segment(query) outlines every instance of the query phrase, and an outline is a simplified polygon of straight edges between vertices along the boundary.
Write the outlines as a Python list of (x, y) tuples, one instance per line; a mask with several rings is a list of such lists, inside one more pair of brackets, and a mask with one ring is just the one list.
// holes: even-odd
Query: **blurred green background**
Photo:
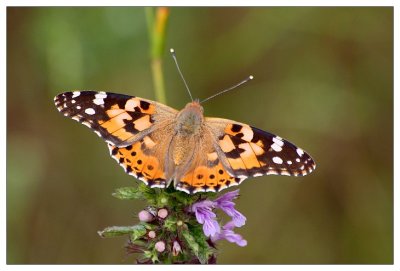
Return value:
[[(171, 8), (165, 52), (171, 47), (175, 48), (184, 74), (195, 97), (204, 98), (234, 84), (251, 74), (256, 78), (244, 87), (205, 103), (205, 114), (241, 121), (282, 136), (308, 151), (319, 165), (314, 173), (304, 178), (269, 176), (245, 181), (240, 187), (241, 195), (236, 207), (248, 217), (247, 225), (238, 230), (248, 241), (248, 246), (242, 248), (224, 241), (220, 243), (218, 263), (296, 264), (393, 264), (393, 8), (365, 7), (349, 8), (274, 7), (270, 8)], [(53, 104), (53, 97), (60, 92), (77, 89), (110, 91), (155, 99), (149, 59), (150, 52), (144, 8), (7, 8), (7, 14), (7, 263), (12, 264), (52, 264), (131, 263), (135, 258), (125, 258), (123, 249), (125, 238), (101, 239), (96, 232), (107, 226), (136, 224), (135, 214), (144, 207), (141, 201), (121, 201), (110, 196), (115, 188), (132, 185), (136, 181), (126, 174), (109, 156), (105, 143), (85, 127), (60, 115)], [(168, 105), (180, 109), (190, 100), (170, 56), (166, 52), (164, 62)]]

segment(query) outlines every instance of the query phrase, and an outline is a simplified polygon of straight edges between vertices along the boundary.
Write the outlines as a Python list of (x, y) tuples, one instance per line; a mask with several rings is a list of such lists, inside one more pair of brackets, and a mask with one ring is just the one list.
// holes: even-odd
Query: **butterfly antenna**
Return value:
[(201, 101), (200, 103), (202, 103), (215, 97), (229, 91), (234, 89), (253, 79), (254, 78), (251, 74), (250, 76), (243, 80), (237, 84), (231, 87), (221, 91)]
[(188, 86), (185, 80), (181, 71), (178, 63), (177, 60), (176, 56), (175, 51), (172, 47), (170, 50), (170, 52), (174, 60), (179, 73), (184, 83), (187, 90), (192, 101), (193, 103), (193, 98)]

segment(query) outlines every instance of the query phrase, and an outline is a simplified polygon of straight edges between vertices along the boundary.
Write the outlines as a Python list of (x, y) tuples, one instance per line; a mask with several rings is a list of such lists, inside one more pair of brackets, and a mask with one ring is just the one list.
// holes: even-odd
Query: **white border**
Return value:
[[(295, 1), (291, 0), (273, 1), (254, 1), (250, 0), (244, 1), (233, 0), (215, 1), (207, 0), (200, 3), (191, 3), (180, 1), (155, 1), (151, 0), (145, 1), (131, 1), (127, 0), (123, 1), (99, 0), (95, 2), (96, 6), (130, 6), (134, 3), (142, 6), (243, 6), (244, 2), (248, 6), (394, 6), (394, 33), (395, 55), (394, 74), (397, 75), (399, 62), (398, 46), (399, 44), (399, 4), (395, 1), (384, 0), (378, 1), (351, 1), (347, 0), (333, 1), (329, 0), (323, 1)], [(82, 0), (58, 1), (42, 0), (38, 1), (20, 0), (11, 1), (2, 1), (2, 9), (0, 15), (2, 25), (1, 32), (3, 39), (1, 54), (3, 62), (0, 80), (2, 87), (0, 103), (3, 113), (0, 118), (1, 126), (4, 132), (1, 135), (1, 139), (4, 157), (4, 161), (0, 169), (5, 181), (6, 177), (5, 157), (6, 135), (6, 40), (6, 6), (92, 6), (95, 1)], [(68, 270), (77, 268), (91, 270), (111, 270), (109, 268), (121, 270), (149, 270), (170, 269), (171, 267), (147, 265), (143, 266), (119, 265), (115, 266), (105, 265), (34, 265), (29, 266), (25, 265), (6, 265), (6, 186), (4, 181), (2, 193), (2, 201), (0, 205), (1, 220), (0, 227), (1, 252), (0, 257), (0, 270), (19, 270), (22, 268), (27, 268), (35, 270)], [(395, 229), (394, 236), (395, 248), (394, 265), (302, 265), (298, 266), (294, 265), (271, 265), (267, 266), (259, 265), (251, 265), (250, 268), (257, 270), (288, 270), (288, 269), (313, 271), (314, 270), (335, 270), (339, 269), (367, 271), (372, 270), (400, 270), (399, 262), (400, 258), (398, 251), (399, 243), (399, 236)], [(398, 81), (395, 77), (394, 92), (394, 115), (395, 119), (394, 128), (395, 139), (399, 133), (398, 122), (400, 110), (398, 100)], [(395, 209), (394, 228), (398, 229), (400, 225), (399, 220), (399, 211), (400, 201), (398, 197), (400, 194), (399, 186), (395, 181), (394, 186), (394, 205)], [(399, 146), (395, 140), (394, 151), (395, 171), (394, 180), (399, 181)], [(242, 269), (245, 266), (236, 266), (228, 265), (222, 266), (218, 265), (216, 266), (207, 266), (207, 268), (222, 270)], [(174, 265), (173, 269), (196, 270), (204, 269), (204, 266), (182, 266)]]

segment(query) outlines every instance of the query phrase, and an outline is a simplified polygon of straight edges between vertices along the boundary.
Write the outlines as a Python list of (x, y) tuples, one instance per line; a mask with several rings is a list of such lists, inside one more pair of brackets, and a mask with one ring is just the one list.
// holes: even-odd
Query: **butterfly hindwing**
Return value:
[(149, 135), (131, 145), (120, 148), (111, 144), (108, 144), (110, 154), (124, 169), (126, 173), (142, 181), (147, 185), (151, 187), (165, 188), (167, 183), (164, 171), (163, 160), (154, 150), (158, 143), (154, 142)]
[(180, 190), (190, 194), (200, 192), (217, 192), (234, 185), (238, 185), (241, 179), (230, 175), (225, 169), (221, 162), (218, 161), (217, 163), (213, 164), (206, 163), (198, 165), (192, 170), (186, 173), (177, 184), (176, 188)]

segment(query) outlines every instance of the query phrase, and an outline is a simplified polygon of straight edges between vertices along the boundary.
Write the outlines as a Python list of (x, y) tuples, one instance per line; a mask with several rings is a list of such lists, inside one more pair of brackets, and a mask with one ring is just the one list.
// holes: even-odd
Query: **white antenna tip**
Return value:
[(254, 78), (251, 74), (249, 77), (250, 80), (254, 79)]
[(170, 53), (174, 53), (175, 52), (173, 48), (171, 48), (170, 51)]

